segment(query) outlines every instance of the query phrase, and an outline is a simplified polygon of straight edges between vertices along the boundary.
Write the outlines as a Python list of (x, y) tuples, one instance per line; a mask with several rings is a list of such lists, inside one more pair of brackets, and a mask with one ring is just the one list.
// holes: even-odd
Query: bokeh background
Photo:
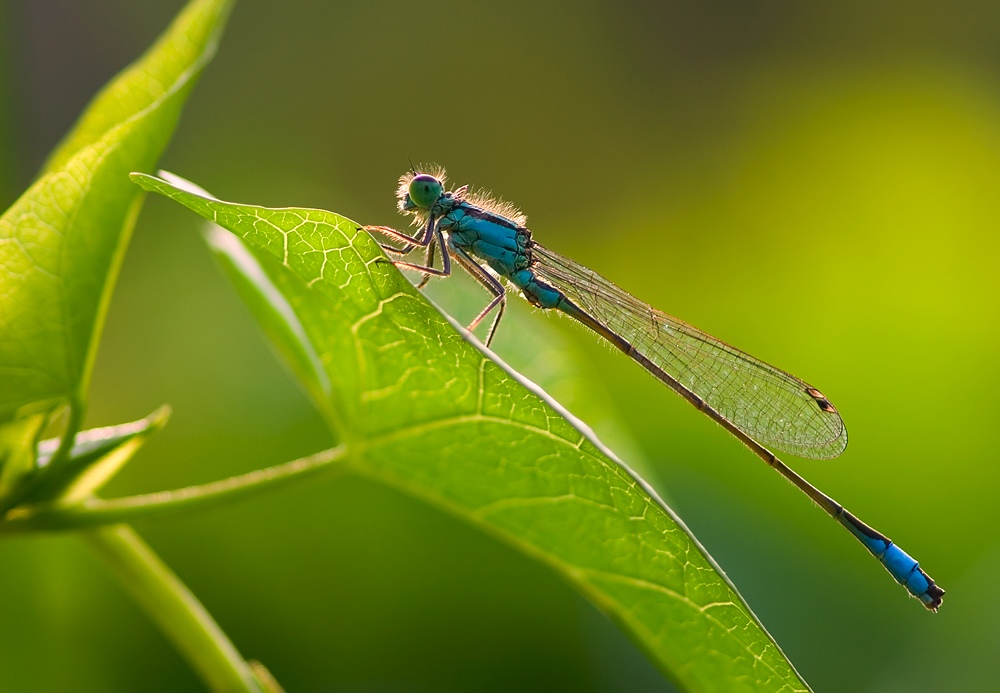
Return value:
[[(537, 239), (603, 272), (640, 297), (818, 385), (847, 420), (852, 444), (838, 461), (787, 460), (812, 481), (916, 556), (948, 593), (939, 615), (925, 614), (849, 536), (736, 442), (628, 361), (567, 321), (519, 309), (505, 326), (495, 348), (581, 415), (627, 460), (643, 468), (733, 580), (806, 680), (819, 691), (994, 690), (1000, 680), (999, 475), (996, 451), (1000, 274), (1000, 5), (994, 2), (572, 2), (352, 3), (240, 0), (217, 56), (193, 94), (163, 165), (227, 199), (263, 204), (324, 207), (369, 224), (397, 224), (392, 190), (408, 159), (446, 164), (454, 181), (488, 187), (525, 209)], [(331, 477), (223, 508), (140, 523), (136, 527), (206, 604), (245, 656), (261, 659), (290, 691), (670, 690), (660, 676), (606, 619), (545, 568), (432, 508), (365, 480)], [(287, 460), (331, 444), (319, 418), (265, 343), (198, 238), (196, 217), (167, 202), (150, 199), (138, 223), (101, 347), (88, 426), (139, 418), (166, 401), (175, 417), (107, 491), (122, 495), (202, 482)], [(70, 535), (0, 542), (0, 689), (15, 691), (177, 691), (200, 686), (187, 667), (95, 559)], [(93, 93), (153, 40), (183, 3), (178, 0), (17, 0), (0, 4), (0, 206), (12, 203)], [(438, 302), (462, 317), (476, 307), (439, 287)], [(552, 344), (548, 358), (534, 358), (519, 332)]]

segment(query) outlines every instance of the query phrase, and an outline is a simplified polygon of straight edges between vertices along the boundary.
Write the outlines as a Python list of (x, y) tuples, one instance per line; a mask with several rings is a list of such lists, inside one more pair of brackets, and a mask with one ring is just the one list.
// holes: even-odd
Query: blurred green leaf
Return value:
[[(0, 218), (0, 371), (0, 425), (30, 416), (34, 422), (31, 436), (15, 436), (31, 449), (47, 415), (68, 404), (71, 412), (63, 444), (65, 448), (79, 424), (100, 332), (117, 275), (142, 198), (126, 178), (130, 171), (152, 167), (168, 142), (188, 93), (215, 49), (217, 37), (231, 6), (230, 0), (198, 0), (190, 3), (150, 51), (106, 85), (58, 148), (37, 181)], [(0, 461), (7, 488), (32, 470), (32, 455), (9, 449)]]
[(45, 413), (36, 412), (32, 414), (0, 426), (0, 499), (4, 498), (20, 485), (26, 475), (35, 467), (35, 442), (45, 422)]
[[(116, 474), (135, 454), (151, 435), (164, 427), (170, 417), (170, 408), (165, 405), (139, 421), (88, 430), (77, 433), (63, 464), (53, 465), (52, 461), (61, 444), (60, 439), (54, 438), (40, 442), (37, 446), (38, 454), (35, 473), (24, 480), (18, 494), (19, 504), (4, 514), (0, 523), (0, 532), (17, 531), (18, 526), (38, 524), (38, 515), (43, 516), (42, 524), (49, 516), (71, 514), (87, 506), (86, 501), (95, 501), (94, 494)], [(23, 419), (3, 430), (16, 431), (31, 419)], [(79, 527), (69, 524), (53, 528)]]
[[(103, 89), (51, 157), (37, 181), (0, 218), (0, 377), (0, 518), (17, 514), (8, 510), (26, 499), (56, 502), (41, 505), (79, 505), (118, 471), (151, 433), (164, 425), (168, 413), (162, 409), (144, 421), (77, 434), (98, 342), (112, 291), (143, 198), (127, 180), (130, 170), (152, 167), (169, 141), (189, 91), (212, 55), (232, 5), (232, 0), (191, 0), (156, 44)], [(129, 528), (119, 524), (83, 534), (125, 586), (214, 691), (261, 690), (248, 666), (198, 600)], [(55, 411), (67, 408), (68, 415), (61, 438), (36, 446), (36, 441)]]
[(179, 179), (165, 180), (135, 173), (137, 184), (173, 199), (230, 230), (248, 243), (208, 236), (246, 301), (345, 443), (350, 465), (358, 472), (402, 490), (450, 512), (552, 567), (618, 623), (669, 677), (690, 690), (804, 690), (808, 688), (709, 556), (650, 488), (597, 442), (588, 430), (532, 385), (460, 334), (388, 261), (376, 242), (353, 221), (329, 212), (305, 209), (270, 209), (211, 200)]
[(150, 436), (164, 427), (170, 417), (170, 407), (164, 406), (142, 419), (135, 422), (77, 432), (66, 462), (58, 468), (49, 469), (49, 464), (59, 445), (59, 439), (51, 439), (41, 442), (38, 447), (38, 463), (40, 480), (24, 498), (26, 502), (41, 502), (55, 500), (66, 503), (77, 502), (92, 495), (111, 479), (134, 455)]

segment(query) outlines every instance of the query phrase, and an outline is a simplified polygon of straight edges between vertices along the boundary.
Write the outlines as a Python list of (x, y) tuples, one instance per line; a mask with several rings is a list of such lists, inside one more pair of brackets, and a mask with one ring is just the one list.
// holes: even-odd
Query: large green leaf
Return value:
[[(105, 313), (142, 197), (128, 179), (129, 171), (152, 168), (170, 138), (188, 92), (215, 49), (216, 39), (230, 8), (231, 0), (195, 0), (181, 13), (170, 28), (145, 55), (105, 87), (57, 149), (37, 181), (0, 217), (0, 382), (0, 424), (32, 416), (35, 422), (62, 405), (71, 405), (70, 429), (78, 422)], [(15, 451), (7, 450), (7, 461), (20, 460)]]
[(246, 245), (211, 236), (211, 244), (255, 313), (342, 440), (355, 471), (398, 488), (458, 516), (551, 566), (617, 622), (668, 676), (691, 690), (807, 691), (807, 687), (710, 557), (650, 488), (597, 442), (590, 432), (535, 387), (459, 332), (388, 262), (377, 243), (354, 222), (330, 212), (304, 209), (272, 209), (216, 201), (182, 183), (137, 174), (132, 177), (143, 187), (171, 198), (247, 240)]

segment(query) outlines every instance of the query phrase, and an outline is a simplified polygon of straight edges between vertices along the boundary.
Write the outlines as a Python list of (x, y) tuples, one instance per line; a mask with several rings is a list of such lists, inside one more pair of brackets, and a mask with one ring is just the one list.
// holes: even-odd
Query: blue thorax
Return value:
[(449, 193), (441, 196), (435, 204), (432, 212), (438, 220), (438, 228), (448, 233), (452, 243), (456, 246), (483, 260), (499, 275), (514, 281), (514, 274), (526, 269), (531, 265), (530, 250), (530, 231), (512, 220), (455, 197)]

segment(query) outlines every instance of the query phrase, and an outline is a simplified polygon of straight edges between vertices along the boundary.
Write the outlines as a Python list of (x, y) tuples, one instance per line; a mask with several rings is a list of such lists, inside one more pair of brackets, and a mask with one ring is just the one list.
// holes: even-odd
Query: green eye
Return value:
[(410, 181), (407, 194), (415, 207), (428, 210), (443, 192), (442, 182), (433, 176), (426, 174), (421, 174), (416, 176)]

